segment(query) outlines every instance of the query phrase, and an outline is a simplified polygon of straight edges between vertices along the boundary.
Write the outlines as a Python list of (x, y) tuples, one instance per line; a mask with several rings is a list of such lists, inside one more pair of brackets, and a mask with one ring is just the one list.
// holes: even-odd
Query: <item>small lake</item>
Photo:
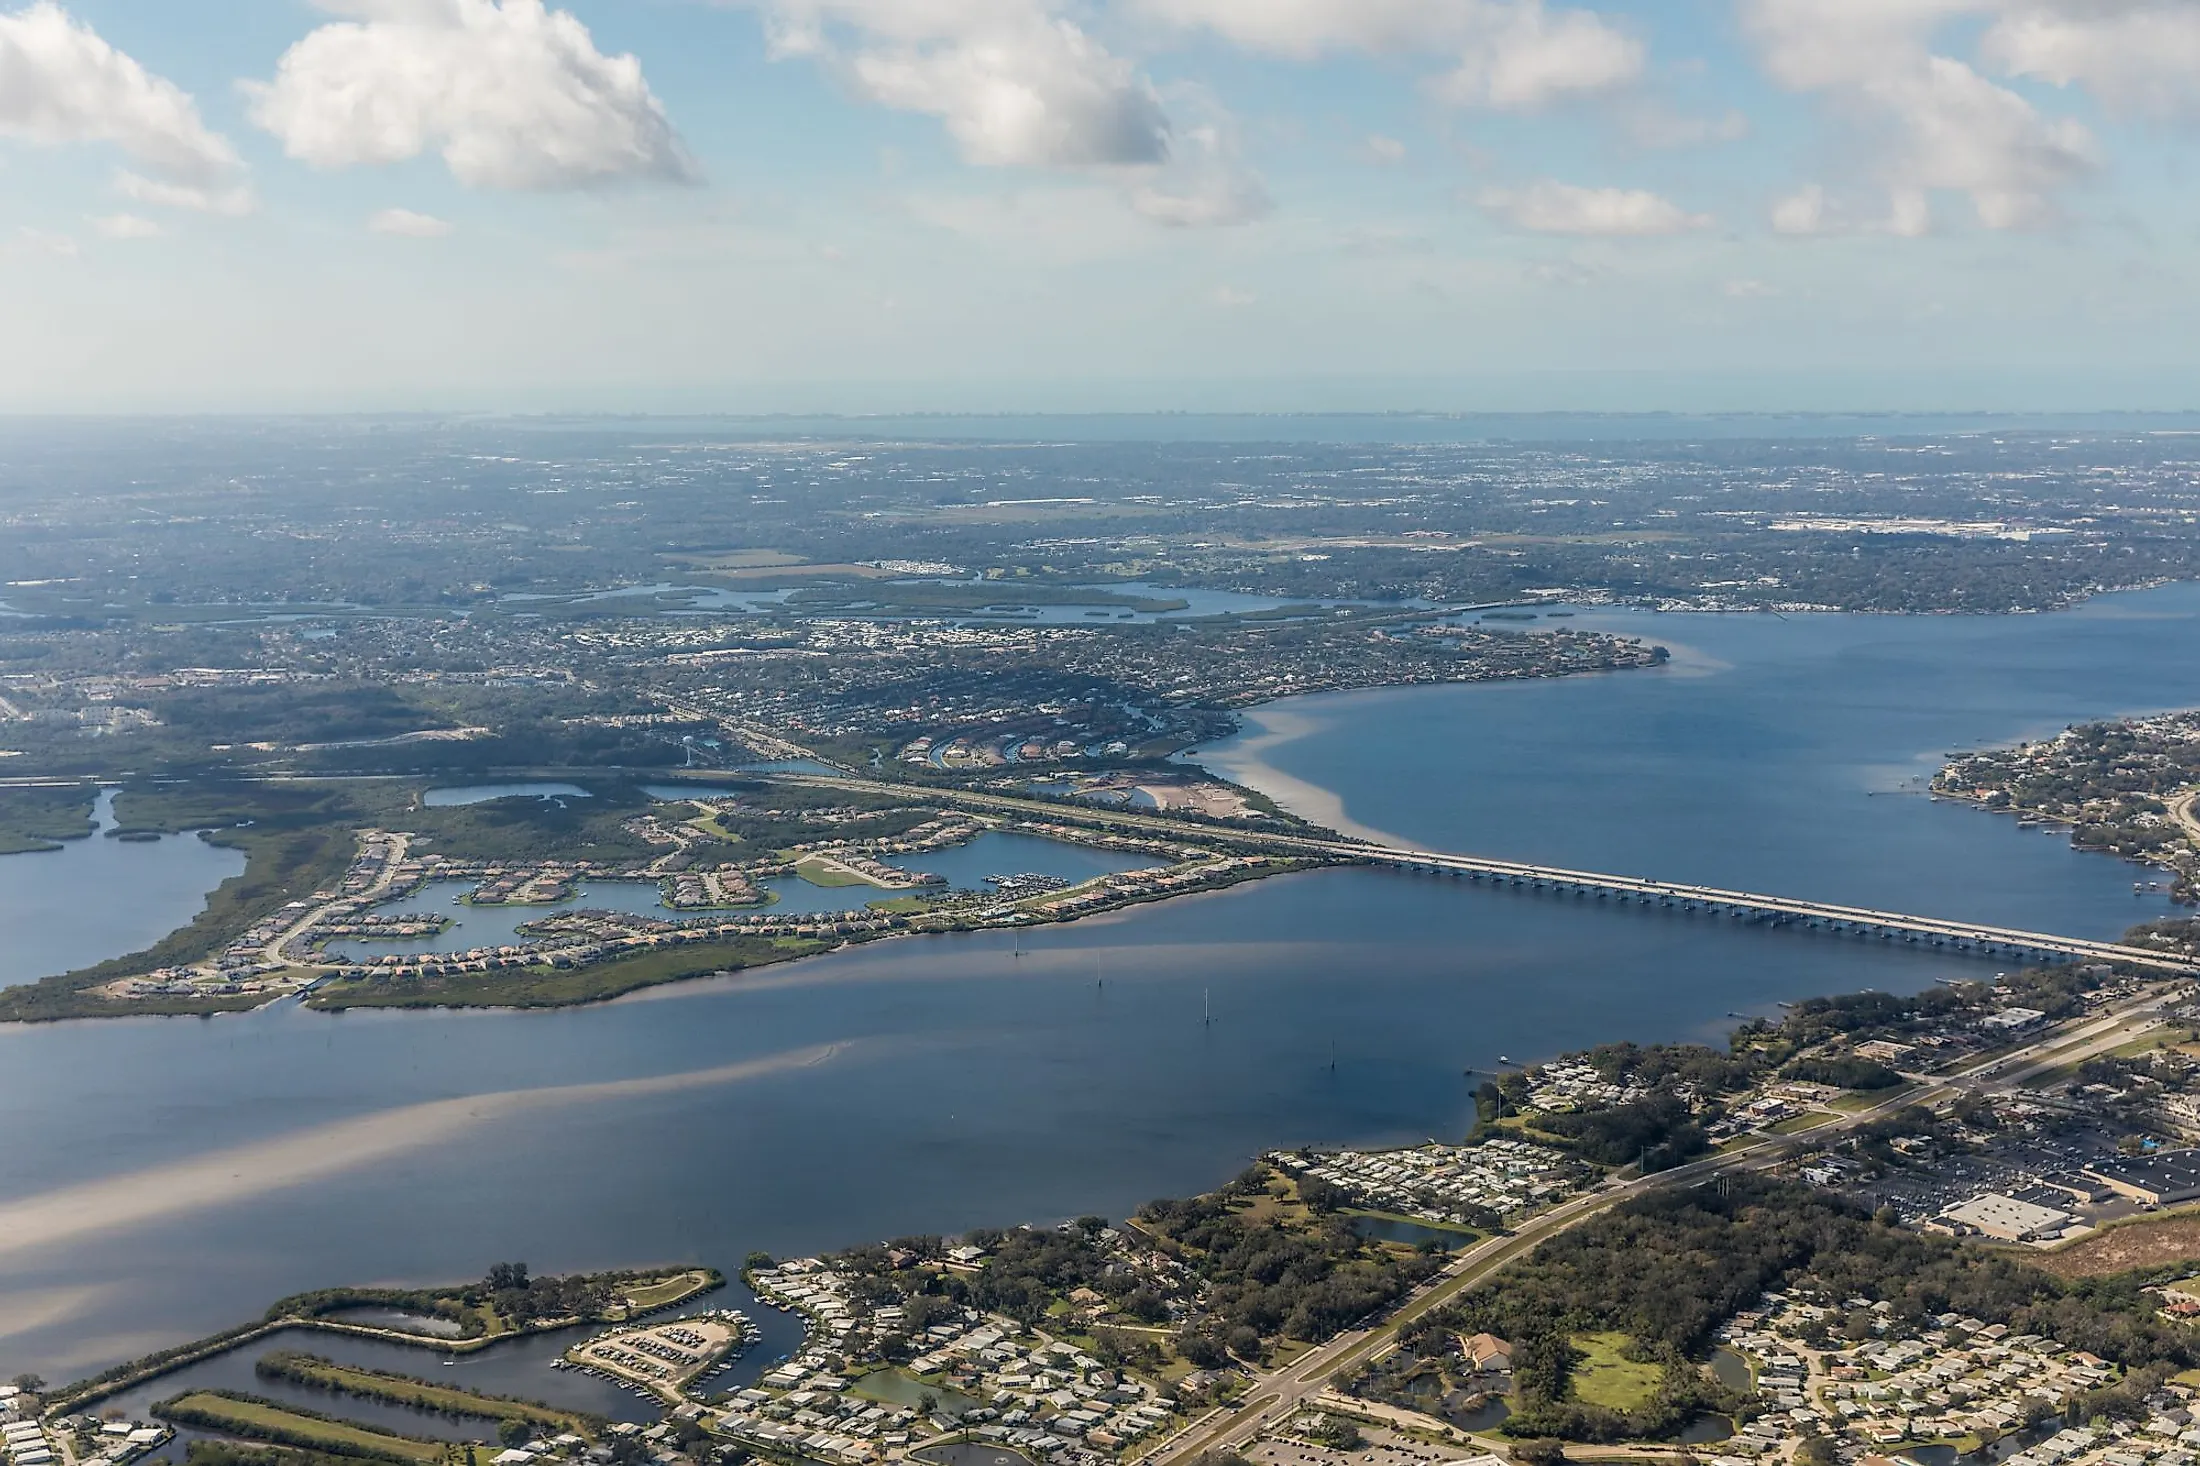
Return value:
[(1354, 1214), (1352, 1218), (1353, 1230), (1360, 1236), (1369, 1240), (1393, 1242), (1416, 1247), (1429, 1244), (1442, 1251), (1454, 1251), (1476, 1240), (1473, 1233), (1387, 1217)]
[(244, 871), (244, 854), (213, 845), (196, 835), (174, 835), (148, 841), (112, 839), (114, 791), (104, 791), (95, 806), (98, 834), (65, 843), (60, 850), (0, 856), (0, 928), (8, 937), (0, 946), (0, 987), (21, 985), (149, 947), (204, 912), (208, 896), (224, 881)]
[(463, 1330), (459, 1321), (438, 1316), (408, 1312), (386, 1307), (366, 1306), (333, 1310), (324, 1316), (333, 1321), (387, 1329), (445, 1339), (455, 1339), (462, 1336)]
[(561, 802), (567, 799), (585, 799), (593, 797), (590, 791), (575, 784), (558, 782), (524, 782), (456, 787), (429, 790), (422, 797), (423, 806), (431, 808), (461, 807), (511, 798), (528, 798)]
[(936, 1401), (936, 1411), (958, 1417), (981, 1404), (978, 1399), (954, 1390), (930, 1385), (894, 1369), (884, 1369), (862, 1377), (854, 1386), (852, 1393), (874, 1402), (911, 1409), (921, 1408), (921, 1403), (928, 1394)]
[(1710, 1363), (1711, 1370), (1722, 1385), (1737, 1392), (1748, 1393), (1755, 1388), (1754, 1373), (1747, 1359), (1736, 1351), (1723, 1347), (1714, 1351)]

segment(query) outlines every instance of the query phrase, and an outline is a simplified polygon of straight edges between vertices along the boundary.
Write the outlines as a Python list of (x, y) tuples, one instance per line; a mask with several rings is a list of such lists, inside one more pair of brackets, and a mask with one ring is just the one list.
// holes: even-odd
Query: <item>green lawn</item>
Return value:
[(1898, 1095), (1908, 1092), (1915, 1087), (1906, 1085), (1898, 1089), (1844, 1093), (1830, 1101), (1830, 1107), (1846, 1114), (1855, 1114), (1886, 1103)]
[(805, 859), (797, 862), (796, 873), (801, 879), (814, 886), (825, 888), (842, 888), (872, 886), (874, 883), (852, 873), (811, 859)]
[(242, 1437), (329, 1451), (337, 1454), (396, 1460), (440, 1461), (445, 1443), (382, 1433), (344, 1422), (286, 1409), (267, 1402), (202, 1391), (188, 1394), (164, 1406), (164, 1413), (181, 1422)]
[(1823, 1112), (1808, 1112), (1788, 1117), (1767, 1128), (1768, 1132), (1775, 1135), (1790, 1135), (1804, 1132), (1835, 1122), (1840, 1116)]
[(1622, 1351), (1632, 1342), (1625, 1333), (1609, 1332), (1575, 1336), (1572, 1342), (1585, 1358), (1574, 1372), (1574, 1394), (1581, 1402), (1624, 1412), (1641, 1408), (1653, 1399), (1664, 1374), (1658, 1365), (1636, 1363), (1625, 1358)]
[(621, 1291), (630, 1308), (642, 1311), (653, 1310), (682, 1300), (708, 1287), (711, 1275), (701, 1272), (688, 1272), (652, 1282), (629, 1285)]

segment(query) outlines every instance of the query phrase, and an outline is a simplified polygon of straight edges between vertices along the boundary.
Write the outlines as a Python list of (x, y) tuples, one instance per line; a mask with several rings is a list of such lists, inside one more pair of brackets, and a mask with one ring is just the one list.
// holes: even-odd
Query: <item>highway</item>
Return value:
[(1493, 1237), (1466, 1251), (1380, 1322), (1342, 1334), (1276, 1370), (1260, 1374), (1232, 1408), (1217, 1409), (1195, 1420), (1140, 1459), (1155, 1466), (1179, 1466), (1210, 1450), (1233, 1451), (1284, 1420), (1343, 1372), (1355, 1370), (1389, 1350), (1401, 1326), (1438, 1307), (1544, 1241), (1625, 1200), (1657, 1188), (1699, 1184), (1722, 1173), (1773, 1169), (1799, 1151), (1821, 1148), (1829, 1138), (1885, 1118), (1905, 1108), (1948, 1101), (1963, 1091), (2015, 1089), (2038, 1075), (2107, 1052), (2155, 1024), (2176, 993), (2157, 990), (2100, 1015), (2055, 1028), (2031, 1044), (1939, 1079), (1924, 1079), (1869, 1108), (1794, 1136), (1773, 1137), (1650, 1176), (1616, 1180), (1532, 1219), (1510, 1234)]
[(783, 773), (770, 776), (776, 781), (865, 792), (1092, 827), (1221, 842), (1267, 853), (1417, 870), (1584, 899), (1613, 900), (1776, 925), (2025, 960), (2088, 960), (2121, 963), (2164, 974), (2200, 977), (2200, 961), (2170, 953), (2116, 943), (1756, 893), (1364, 842), (1232, 829), (1137, 813), (1067, 808), (1055, 802), (878, 780)]

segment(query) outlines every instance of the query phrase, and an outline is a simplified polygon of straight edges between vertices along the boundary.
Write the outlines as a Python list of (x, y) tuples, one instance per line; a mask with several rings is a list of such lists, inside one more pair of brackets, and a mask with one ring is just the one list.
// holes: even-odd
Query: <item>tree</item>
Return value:
[(1833, 1440), (1823, 1435), (1812, 1435), (1801, 1441), (1794, 1458), (1796, 1466), (1839, 1466), (1839, 1458)]
[(17, 1388), (28, 1394), (36, 1395), (41, 1394), (47, 1389), (47, 1382), (37, 1374), (27, 1372), (15, 1376), (12, 1382)]
[(508, 1447), (519, 1447), (532, 1437), (533, 1431), (528, 1421), (518, 1417), (508, 1417), (499, 1422), (498, 1429), (498, 1439)]
[(927, 1417), (938, 1411), (940, 1403), (939, 1397), (934, 1392), (927, 1390), (920, 1394), (918, 1405), (919, 1412)]
[(485, 1280), (487, 1288), (492, 1292), (500, 1292), (526, 1289), (530, 1286), (528, 1265), (524, 1262), (497, 1263), (491, 1267)]

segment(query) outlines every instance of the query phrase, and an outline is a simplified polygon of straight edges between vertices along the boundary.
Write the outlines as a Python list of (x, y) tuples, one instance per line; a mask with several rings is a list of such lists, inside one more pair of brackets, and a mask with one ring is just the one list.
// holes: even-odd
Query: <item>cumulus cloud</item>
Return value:
[(437, 217), (402, 208), (393, 207), (376, 212), (367, 221), (368, 231), (382, 235), (413, 238), (441, 238), (453, 232), (454, 225)]
[(1535, 111), (1562, 100), (1609, 91), (1640, 76), (1645, 62), (1642, 42), (1590, 10), (1548, 8), (1543, 0), (1129, 0), (1133, 7), (1151, 18), (1182, 28), (1209, 30), (1246, 49), (1309, 60), (1334, 51), (1445, 56), (1454, 68), (1432, 81), (1434, 94), (1453, 104), (1507, 111)]
[(735, 0), (763, 11), (775, 56), (815, 59), (857, 96), (883, 106), (939, 118), (966, 161), (977, 166), (1081, 171), (1111, 180), (1136, 213), (1165, 226), (1204, 227), (1238, 225), (1263, 217), (1273, 207), (1264, 184), (1243, 158), (1234, 121), (1198, 88), (1179, 88), (1166, 99), (1129, 61), (1111, 52), (1059, 10), (1057, 0)]
[(25, 9), (0, 15), (0, 135), (37, 144), (106, 143), (121, 149), (140, 167), (178, 183), (209, 187), (237, 174), (241, 165), (232, 145), (205, 125), (192, 98), (172, 83), (151, 73), (49, 0), (38, 0)]
[(459, 181), (481, 189), (554, 190), (636, 179), (687, 180), (694, 171), (676, 132), (633, 55), (604, 56), (581, 21), (538, 0), (317, 0), (323, 9), (344, 17), (315, 29), (285, 53), (271, 82), (245, 84), (255, 122), (276, 136), (289, 156), (323, 169), (401, 162), (435, 151)]
[(1613, 188), (1587, 188), (1545, 179), (1522, 190), (1489, 190), (1476, 200), (1484, 210), (1514, 228), (1535, 233), (1584, 236), (1629, 237), (1669, 236), (1709, 227), (1714, 220), (1693, 213), (1651, 191)]
[(1052, 13), (1041, 0), (761, 0), (777, 55), (813, 57), (829, 65), (851, 90), (880, 105), (939, 117), (969, 162), (983, 166), (1076, 167), (1157, 164), (1168, 156), (1170, 129), (1160, 98), (1129, 61), (1113, 55), (1070, 20)]
[(2007, 73), (2090, 91), (2111, 111), (2175, 120), (2200, 120), (2200, 7), (2185, 0), (2032, 0), (2014, 5), (1987, 31), (1982, 48), (1987, 59)]
[(1915, 235), (1931, 229), (1932, 193), (1966, 194), (1980, 223), (1993, 230), (2029, 227), (2053, 218), (2057, 193), (2093, 173), (2098, 162), (2091, 133), (2074, 120), (2045, 117), (2025, 97), (1997, 84), (1960, 59), (1935, 53), (1932, 42), (1943, 23), (1957, 16), (2001, 9), (2004, 0), (1740, 0), (1742, 20), (1773, 80), (1792, 90), (1826, 95), (1862, 130), (1890, 199), (1890, 232)]
[(1805, 237), (1837, 232), (1825, 188), (1821, 185), (1811, 184), (1775, 202), (1771, 211), (1771, 224), (1776, 233), (1788, 236)]

